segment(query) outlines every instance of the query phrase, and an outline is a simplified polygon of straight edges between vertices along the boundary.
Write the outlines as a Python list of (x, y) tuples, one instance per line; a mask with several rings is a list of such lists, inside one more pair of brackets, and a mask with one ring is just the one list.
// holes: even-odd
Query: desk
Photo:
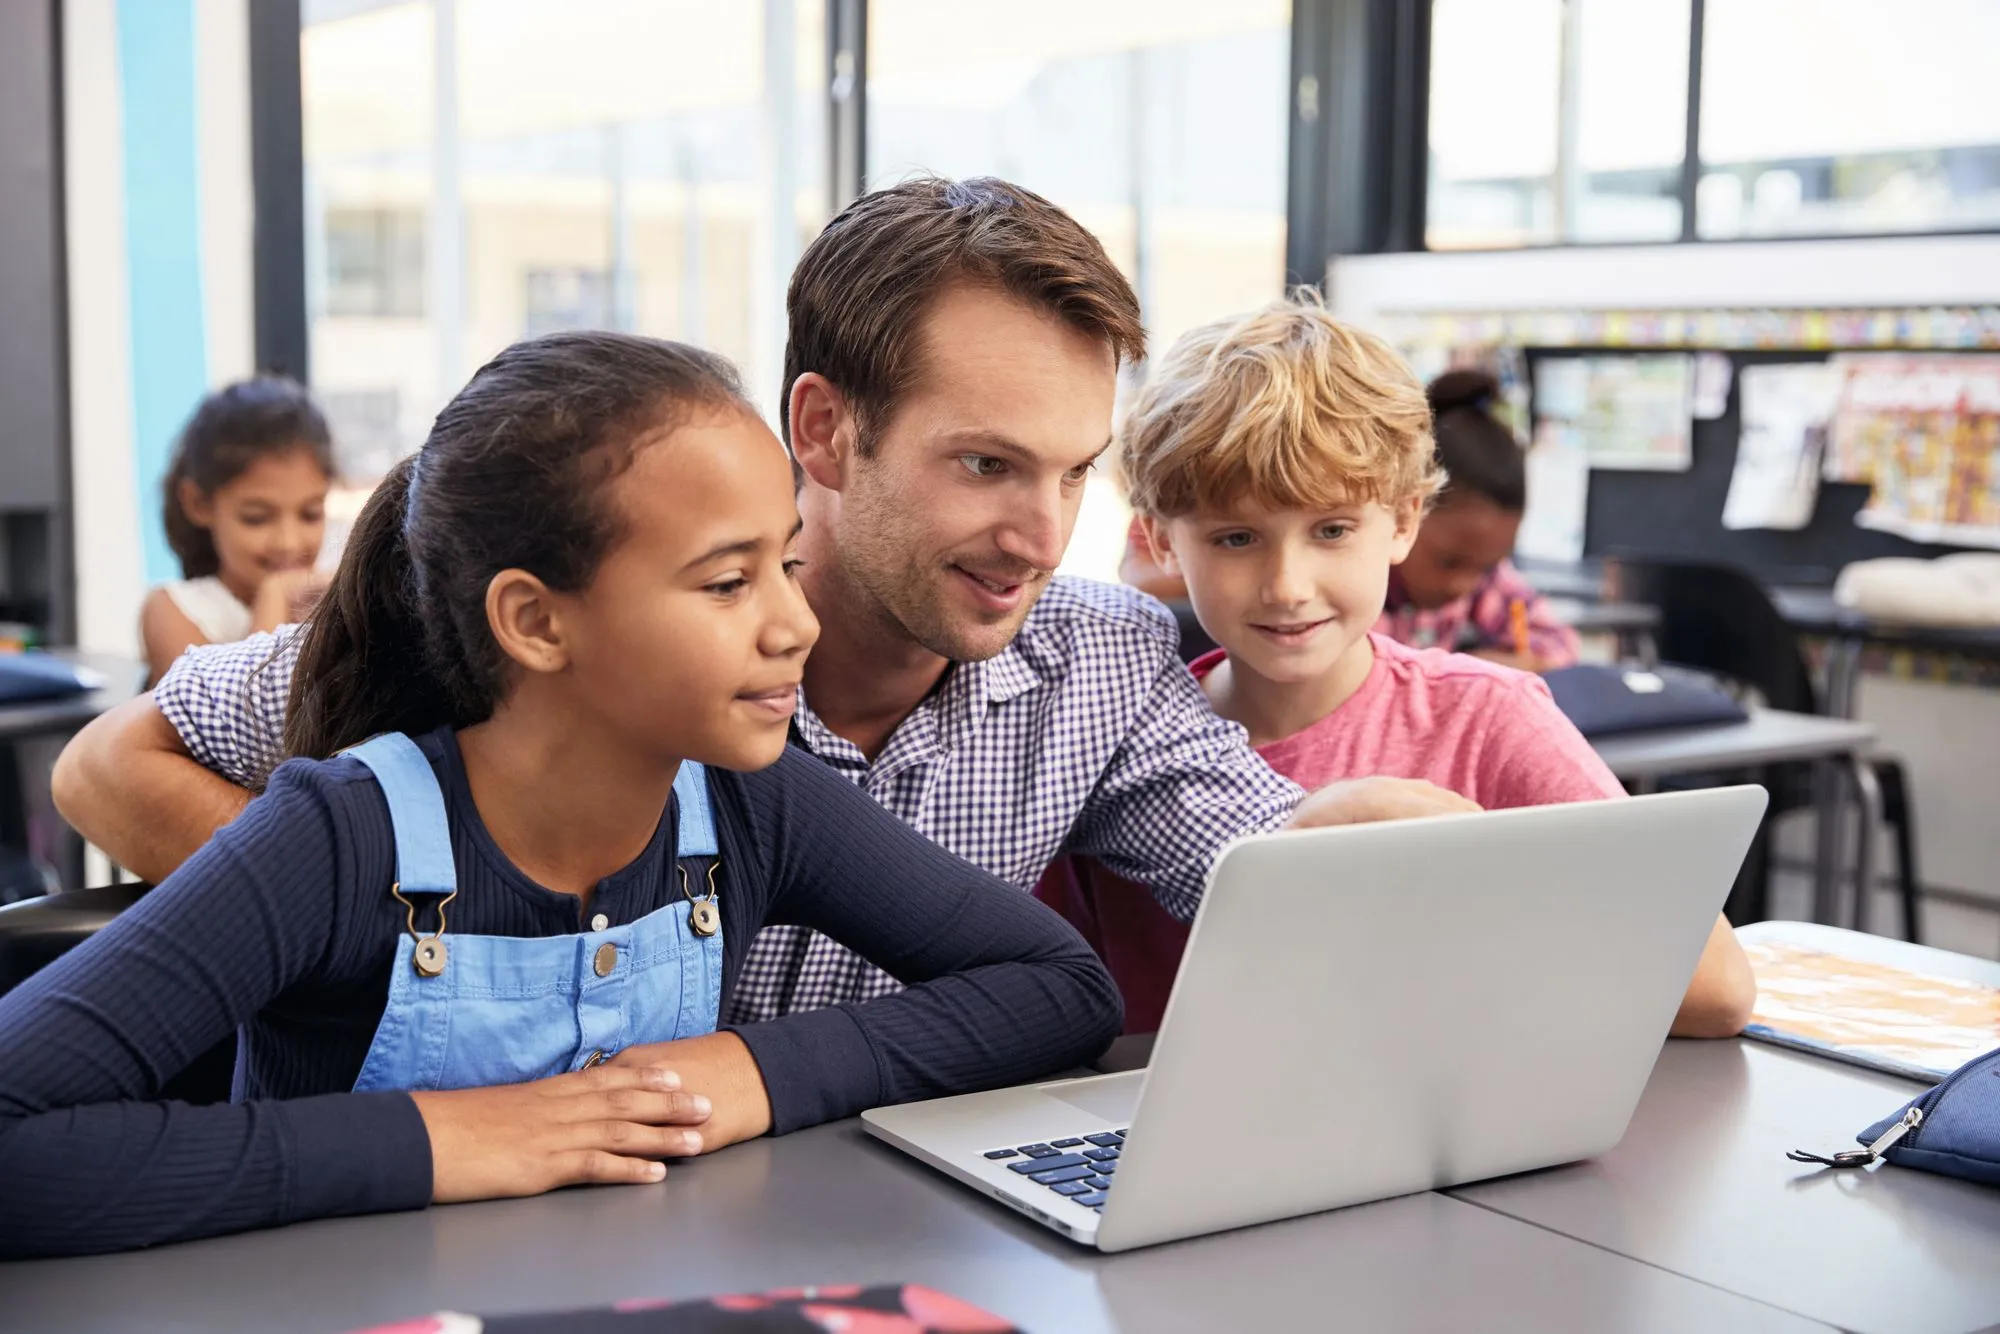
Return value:
[(1581, 633), (1607, 633), (1616, 636), (1619, 659), (1651, 666), (1658, 662), (1654, 639), (1661, 620), (1659, 609), (1650, 604), (1589, 599), (1567, 596), (1544, 596), (1544, 603), (1555, 620)]
[(1822, 691), (1824, 708), (1831, 716), (1853, 717), (1862, 649), (1871, 644), (1959, 654), (1986, 659), (2000, 659), (2000, 627), (1950, 628), (1902, 624), (1868, 616), (1837, 604), (1830, 588), (1777, 586), (1770, 590), (1774, 604), (1792, 627), (1800, 632), (1827, 637), (1830, 643)]
[[(1596, 1161), (1450, 1191), (1455, 1197), (1811, 1318), (1869, 1334), (1956, 1334), (2000, 1322), (2000, 1190), (1888, 1165), (1855, 1173), (1820, 1172), (1784, 1159), (1787, 1150), (1851, 1148), (1855, 1134), (1920, 1091), (1922, 1085), (1749, 1041), (1715, 1043), (1669, 1042), (1622, 1144)], [(1949, 968), (2000, 982), (2000, 965), (1825, 927), (1769, 921), (1741, 929), (1743, 939), (1788, 939), (1936, 972), (1942, 954)]]
[[(1833, 922), (1839, 906), (1843, 822), (1840, 817), (1844, 788), (1850, 784), (1861, 812), (1856, 839), (1856, 867), (1871, 867), (1883, 819), (1880, 788), (1865, 755), (1877, 737), (1873, 725), (1852, 720), (1753, 708), (1748, 722), (1647, 732), (1598, 739), (1591, 744), (1617, 777), (1644, 786), (1673, 775), (1755, 768), (1785, 762), (1811, 761), (1818, 763), (1817, 826), (1814, 917), (1817, 921)], [(1856, 892), (1854, 911), (1858, 915), (1865, 907), (1865, 896)]]
[(779, 1138), (748, 1143), (673, 1170), (664, 1186), (565, 1192), (533, 1200), (454, 1206), (420, 1213), (338, 1220), (118, 1256), (0, 1265), (0, 1324), (41, 1334), (138, 1329), (335, 1331), (446, 1309), (500, 1313), (828, 1282), (920, 1282), (982, 1305), (1038, 1334), (1198, 1334), (1242, 1330), (1494, 1330), (1536, 1332), (1812, 1331), (1824, 1326), (1433, 1192), (1111, 1257), (1078, 1247), (869, 1138), (851, 1121)]
[[(26, 794), (42, 785), (42, 775), (29, 775), (23, 748), (14, 743), (41, 737), (67, 737), (100, 715), (140, 694), (146, 667), (136, 659), (70, 650), (56, 650), (54, 655), (99, 673), (106, 681), (101, 689), (60, 698), (0, 705), (0, 764), (6, 767), (0, 775), (0, 844), (23, 841)], [(61, 861), (65, 888), (80, 888), (84, 877), (82, 840), (71, 836)]]

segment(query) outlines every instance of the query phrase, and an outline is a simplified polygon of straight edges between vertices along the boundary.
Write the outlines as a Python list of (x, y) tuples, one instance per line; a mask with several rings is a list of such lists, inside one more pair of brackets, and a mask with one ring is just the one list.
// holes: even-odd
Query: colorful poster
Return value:
[(1546, 423), (1574, 433), (1593, 468), (1684, 472), (1692, 465), (1691, 426), (1694, 392), (1693, 357), (1677, 353), (1627, 356), (1550, 357), (1537, 362), (1535, 370), (1535, 406), (1537, 439)]
[(1833, 421), (1825, 467), (1828, 479), (1869, 484), (1872, 495), (1855, 520), (1861, 526), (1894, 533), (1915, 541), (2000, 548), (2000, 356), (1856, 355), (1837, 359), (1843, 378), (1840, 402)]

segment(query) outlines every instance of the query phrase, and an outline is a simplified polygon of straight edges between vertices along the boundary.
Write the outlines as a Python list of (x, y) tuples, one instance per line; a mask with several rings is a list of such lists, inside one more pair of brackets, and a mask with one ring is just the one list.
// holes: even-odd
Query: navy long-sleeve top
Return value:
[[(91, 939), (0, 999), (0, 1257), (107, 1251), (325, 1216), (423, 1207), (432, 1196), (432, 1155), (423, 1120), (407, 1092), (351, 1092), (383, 1010), (405, 911), (388, 893), (395, 874), (392, 825), (382, 792), (358, 760), (287, 763), (264, 794), (164, 883)], [(775, 765), (754, 774), (708, 771), (719, 849), (726, 997), (754, 933), (765, 924), (808, 925), (852, 947), (910, 986), (896, 995), (738, 1027), (766, 1083), (777, 1134), (903, 1100), (1025, 1081), (1093, 1057), (1120, 1028), (1116, 987), (1083, 940), (1051, 911), (915, 833), (814, 758), (790, 747)], [(532, 883), (498, 849), (472, 803), (454, 734), (447, 730), (419, 738), (444, 791), (461, 890), (449, 910), (449, 933), (545, 938), (580, 931), (578, 899)], [(597, 886), (588, 910), (621, 925), (680, 900), (671, 809), (644, 855)], [(157, 1101), (160, 1085), (240, 1025), (239, 1099), (203, 1107)]]

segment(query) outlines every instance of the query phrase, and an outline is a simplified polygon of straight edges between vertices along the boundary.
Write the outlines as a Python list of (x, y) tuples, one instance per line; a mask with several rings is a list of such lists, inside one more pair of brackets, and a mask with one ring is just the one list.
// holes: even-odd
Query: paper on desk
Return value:
[(1782, 942), (1746, 941), (1742, 944), (1757, 979), (1758, 997), (1746, 1036), (1932, 1082), (2000, 1045), (2000, 991), (1974, 983), (1935, 977)]
[(1741, 374), (1741, 433), (1730, 487), (1721, 520), (1727, 529), (1799, 530), (1809, 523), (1815, 506), (1827, 424), (1837, 404), (1842, 377), (1839, 368), (1826, 363), (1750, 365)]

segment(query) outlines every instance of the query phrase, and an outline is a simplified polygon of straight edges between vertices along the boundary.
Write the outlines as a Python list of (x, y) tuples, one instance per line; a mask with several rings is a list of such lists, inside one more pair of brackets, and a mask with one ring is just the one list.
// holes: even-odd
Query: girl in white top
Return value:
[(151, 680), (157, 680), (186, 647), (234, 640), (304, 618), (323, 583), (314, 570), (324, 534), (325, 501), (334, 474), (330, 436), (325, 420), (302, 385), (280, 377), (259, 377), (230, 385), (205, 398), (184, 429), (162, 487), (167, 540), (181, 562), (184, 579), (154, 588), (142, 608), (141, 629)]

